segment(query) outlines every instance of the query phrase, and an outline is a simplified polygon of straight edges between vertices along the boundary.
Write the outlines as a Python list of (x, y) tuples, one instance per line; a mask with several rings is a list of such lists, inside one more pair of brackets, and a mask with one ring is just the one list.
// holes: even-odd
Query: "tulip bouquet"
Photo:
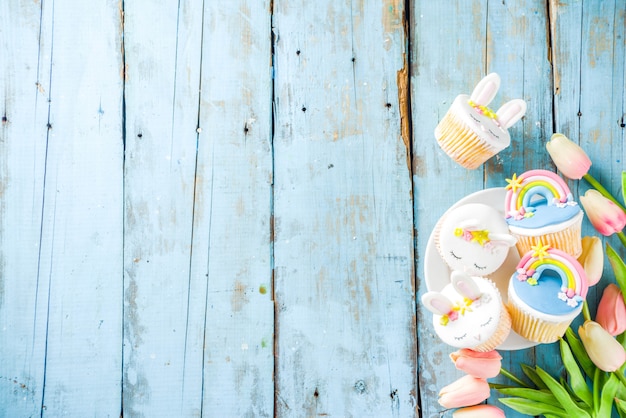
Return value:
[[(606, 254), (612, 268), (617, 284), (610, 284), (604, 289), (594, 321), (585, 302), (583, 310), (584, 322), (577, 333), (570, 327), (563, 338), (559, 340), (561, 358), (568, 378), (555, 378), (538, 366), (521, 365), (525, 378), (519, 378), (502, 368), (501, 373), (516, 385), (491, 384), (490, 386), (508, 397), (499, 399), (502, 403), (519, 412), (530, 415), (543, 415), (547, 417), (570, 417), (607, 418), (616, 413), (622, 418), (626, 418), (626, 307), (626, 265), (618, 253), (607, 243)], [(546, 147), (556, 166), (563, 175), (571, 179), (585, 179), (593, 188), (579, 198), (592, 226), (603, 236), (617, 235), (622, 244), (626, 247), (626, 237), (623, 230), (626, 225), (626, 208), (588, 173), (591, 163), (590, 159), (580, 147), (561, 134), (554, 134)], [(602, 275), (603, 263), (602, 247), (597, 237), (584, 237), (583, 242), (583, 256), (588, 261), (585, 265), (591, 285), (596, 283)], [(622, 172), (621, 182), (623, 199), (626, 204), (626, 172)]]

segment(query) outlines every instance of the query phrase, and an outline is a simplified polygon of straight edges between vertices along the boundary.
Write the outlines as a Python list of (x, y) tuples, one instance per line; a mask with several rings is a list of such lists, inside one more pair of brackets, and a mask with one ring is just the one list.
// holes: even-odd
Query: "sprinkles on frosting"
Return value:
[(489, 232), (488, 230), (473, 230), (459, 227), (454, 229), (454, 235), (463, 239), (469, 242), (475, 242), (482, 246), (485, 246), (490, 243)]
[(584, 270), (580, 264), (572, 257), (566, 253), (543, 244), (540, 240), (520, 261), (514, 275), (520, 282), (525, 282), (529, 285), (534, 286), (541, 286), (540, 278), (544, 271), (551, 271), (557, 274), (561, 278), (562, 282), (560, 290), (557, 295), (558, 299), (566, 302), (568, 306), (575, 307), (584, 300), (587, 292), (588, 286)]
[(459, 314), (464, 315), (468, 312), (473, 312), (472, 306), (474, 308), (480, 307), (483, 303), (488, 303), (492, 298), (487, 294), (481, 294), (479, 297), (473, 300), (467, 297), (463, 298), (462, 302), (454, 304), (451, 309), (447, 314), (442, 315), (440, 319), (440, 325), (445, 326), (451, 321), (455, 321), (459, 318)]
[(492, 119), (497, 126), (501, 126), (500, 125), (498, 121), (497, 114), (493, 110), (486, 106), (482, 105), (480, 105), (471, 100), (467, 100), (470, 107), (474, 108), (475, 111), (480, 114), (490, 119)]

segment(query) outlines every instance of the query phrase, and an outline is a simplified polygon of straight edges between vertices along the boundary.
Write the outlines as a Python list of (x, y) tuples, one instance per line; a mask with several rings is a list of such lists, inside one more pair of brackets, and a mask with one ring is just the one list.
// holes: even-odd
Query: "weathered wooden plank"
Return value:
[(408, 165), (408, 130), (403, 138), (402, 122), (408, 122), (406, 81), (404, 12), (402, 1), (386, 1), (378, 3), (339, 1), (310, 2), (274, 0), (276, 121), (274, 194), (275, 222), (275, 294), (277, 307), (276, 404), (278, 416), (415, 416), (417, 408), (412, 234), (410, 169)]
[[(424, 256), (427, 240), (434, 225), (445, 209), (464, 196), (481, 189), (506, 185), (504, 179), (513, 173), (549, 165), (549, 158), (543, 144), (552, 131), (551, 82), (547, 48), (546, 9), (532, 2), (491, 2), (485, 4), (456, 2), (452, 7), (455, 11), (452, 17), (443, 10), (450, 8), (450, 3), (441, 4), (442, 9), (416, 4), (412, 14), (415, 30), (413, 34), (413, 109), (415, 180), (417, 245), (418, 257)], [(483, 168), (472, 172), (460, 168), (441, 152), (436, 144), (432, 131), (457, 94), (471, 92), (476, 82), (489, 72), (497, 72), (503, 81), (493, 105), (497, 107), (506, 101), (515, 98), (522, 98), (528, 102), (528, 111), (525, 118), (509, 129), (513, 144), (486, 163)], [(421, 404), (424, 417), (439, 416), (442, 409), (437, 403), (437, 394), (440, 388), (461, 376), (446, 357), (453, 349), (444, 345), (433, 333), (430, 324), (431, 313), (419, 310), (419, 332), (421, 391)], [(534, 349), (502, 351), (504, 366), (516, 373), (520, 372), (520, 363), (534, 363)], [(422, 284), (424, 259), (418, 258), (418, 275)], [(455, 29), (444, 33), (435, 29), (442, 25)], [(497, 404), (496, 393), (488, 402)], [(440, 208), (439, 212), (428, 211), (430, 207)], [(507, 416), (517, 416), (513, 411), (507, 411)], [(420, 285), (420, 295), (426, 286)], [(447, 193), (441, 195), (442, 187)]]
[(486, 2), (416, 2), (411, 5), (411, 98), (413, 142), (413, 160), (415, 208), (416, 250), (418, 288), (417, 295), (420, 405), (422, 416), (426, 418), (439, 417), (443, 408), (437, 403), (438, 393), (441, 388), (462, 375), (454, 367), (447, 357), (454, 349), (442, 343), (432, 329), (432, 314), (422, 308), (419, 298), (427, 290), (424, 281), (424, 256), (427, 242), (435, 224), (444, 211), (462, 197), (483, 188), (483, 169), (469, 171), (459, 166), (440, 150), (434, 137), (434, 129), (456, 96), (461, 93), (470, 94), (474, 86), (487, 72), (486, 30), (487, 26)]
[(41, 414), (44, 374), (46, 306), (37, 299), (46, 295), (48, 286), (47, 278), (39, 278), (38, 264), (41, 240), (43, 188), (48, 115), (48, 103), (51, 55), (50, 19), (42, 20), (42, 5), (33, 2), (23, 5), (13, 2), (1, 2), (0, 7), (0, 47), (3, 52), (0, 62), (0, 96), (2, 123), (0, 127), (0, 412), (0, 416), (32, 416)]
[[(13, 384), (13, 390), (3, 393), (3, 411), (7, 416), (99, 414), (103, 416), (118, 416), (120, 409), (121, 330), (121, 280), (110, 280), (122, 271), (122, 199), (121, 87), (120, 18), (116, 2), (87, 6), (58, 1), (42, 4), (39, 12), (28, 7), (8, 14), (7, 28), (12, 17), (24, 16), (14, 24), (26, 24), (23, 33), (27, 39), (38, 38), (40, 49), (28, 49), (30, 57), (17, 55), (16, 72), (4, 77), (5, 112), (15, 115), (15, 130), (9, 128), (3, 142), (9, 146), (3, 157), (16, 159), (4, 165), (8, 192), (2, 206), (10, 209), (3, 217), (3, 251), (16, 258), (4, 264), (9, 268), (1, 274), (9, 283), (8, 292), (11, 302), (3, 306), (3, 315), (10, 327), (24, 325), (24, 330), (10, 336), (8, 343), (12, 370), (3, 370), (3, 389)], [(23, 317), (29, 323), (21, 323), (20, 310), (13, 304), (22, 302), (29, 311)], [(16, 97), (15, 93), (25, 93), (26, 100)], [(15, 164), (28, 162), (22, 170)], [(40, 17), (40, 28), (36, 23), (33, 17)], [(15, 293), (24, 289), (23, 297)], [(11, 284), (23, 279), (22, 285)], [(25, 138), (31, 132), (35, 138)], [(19, 48), (6, 48), (18, 52)]]
[(271, 140), (272, 130), (271, 18), (269, 1), (238, 0), (226, 2), (205, 2), (202, 55), (200, 125), (194, 218), (193, 251), (191, 269), (193, 281), (190, 309), (201, 308), (204, 330), (199, 330), (199, 349), (204, 345), (203, 380), (203, 416), (246, 417), (272, 417), (274, 409), (274, 369), (273, 334), (274, 312), (272, 280), (271, 212), (272, 152)]
[[(173, 2), (125, 1), (124, 6), (124, 38), (126, 73), (126, 128), (124, 258), (124, 356), (123, 386), (124, 415), (141, 417), (162, 416), (195, 416), (201, 413), (201, 384), (186, 373), (190, 370), (202, 369), (202, 351), (187, 346), (188, 335), (203, 321), (200, 315), (190, 311), (191, 283), (190, 267), (193, 226), (202, 26), (202, 1), (177, 3)], [(187, 385), (186, 377), (193, 382)]]

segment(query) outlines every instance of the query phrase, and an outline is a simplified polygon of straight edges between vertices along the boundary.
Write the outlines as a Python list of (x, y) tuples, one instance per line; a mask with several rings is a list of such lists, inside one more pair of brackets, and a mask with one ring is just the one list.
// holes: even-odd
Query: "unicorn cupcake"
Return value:
[(581, 232), (583, 214), (578, 203), (573, 200), (572, 193), (563, 179), (551, 171), (543, 170), (529, 170), (518, 177), (514, 173), (511, 179), (506, 179), (505, 215), (510, 233), (517, 238), (517, 247), (520, 257), (530, 251), (532, 247), (541, 242), (549, 247), (559, 249), (577, 258), (582, 253)]
[(538, 343), (550, 343), (556, 341), (563, 336), (568, 327), (577, 315), (581, 312), (588, 289), (588, 282), (586, 274), (580, 263), (572, 256), (540, 242), (522, 257), (509, 282), (507, 306), (512, 320), (511, 328), (522, 337)]

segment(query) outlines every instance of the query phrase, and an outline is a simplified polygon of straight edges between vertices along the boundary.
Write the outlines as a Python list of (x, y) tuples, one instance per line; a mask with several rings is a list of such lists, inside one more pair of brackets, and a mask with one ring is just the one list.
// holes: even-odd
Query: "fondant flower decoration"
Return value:
[(533, 277), (529, 277), (525, 282), (532, 286), (536, 286), (538, 283), (537, 278)]

